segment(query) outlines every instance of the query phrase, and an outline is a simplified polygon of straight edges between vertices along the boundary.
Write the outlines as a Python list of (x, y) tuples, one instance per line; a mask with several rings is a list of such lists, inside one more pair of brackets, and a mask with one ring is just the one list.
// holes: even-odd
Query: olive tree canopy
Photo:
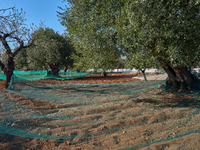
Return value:
[(40, 28), (34, 32), (32, 36), (33, 36), (35, 46), (31, 48), (27, 51), (27, 61), (29, 68), (34, 69), (46, 69), (50, 68), (51, 70), (51, 74), (57, 75), (61, 67), (71, 66), (73, 62), (72, 58), (71, 56), (74, 50), (68, 39), (65, 34), (60, 34), (49, 28)]
[[(199, 80), (190, 73), (190, 68), (194, 66), (200, 59), (200, 48), (199, 44), (200, 40), (200, 2), (196, 0), (130, 0), (123, 1), (119, 0), (114, 1), (106, 0), (103, 1), (99, 0), (67, 0), (70, 6), (67, 8), (63, 8), (61, 13), (59, 13), (62, 24), (67, 27), (67, 29), (76, 47), (79, 47), (81, 53), (85, 54), (88, 53), (91, 60), (96, 57), (96, 51), (102, 51), (106, 54), (111, 54), (115, 56), (119, 55), (119, 50), (123, 53), (129, 52), (133, 53), (137, 53), (145, 48), (154, 58), (166, 72), (168, 75), (167, 87), (175, 89), (199, 89), (200, 87)], [(111, 56), (110, 60), (113, 60)]]

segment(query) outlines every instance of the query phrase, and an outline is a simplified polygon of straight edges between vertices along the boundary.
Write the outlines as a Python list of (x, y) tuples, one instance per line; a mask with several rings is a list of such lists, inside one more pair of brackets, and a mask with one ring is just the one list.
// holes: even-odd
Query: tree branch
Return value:
[(2, 36), (0, 36), (0, 38), (2, 42), (2, 43), (4, 46), (6, 50), (7, 55), (8, 54), (12, 54), (12, 52), (10, 46), (9, 47), (7, 40), (6, 42), (6, 38), (10, 36), (10, 34), (5, 34)]
[(15, 50), (12, 55), (14, 57), (24, 48), (28, 48), (32, 46), (33, 46), (34, 42), (34, 40), (30, 40), (32, 41), (30, 42), (26, 45), (24, 45), (24, 42), (20, 40), (21, 42), (19, 47), (15, 49)]
[(1, 9), (0, 10), (1, 11), (3, 11), (4, 12), (11, 9), (16, 8), (14, 7), (9, 7), (11, 8)]

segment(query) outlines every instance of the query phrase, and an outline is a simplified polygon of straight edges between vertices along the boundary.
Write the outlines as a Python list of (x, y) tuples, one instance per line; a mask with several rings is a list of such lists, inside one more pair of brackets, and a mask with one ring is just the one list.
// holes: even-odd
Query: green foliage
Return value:
[(156, 61), (152, 55), (146, 51), (144, 50), (142, 50), (136, 53), (130, 54), (132, 55), (127, 56), (126, 63), (126, 68), (132, 68), (130, 69), (134, 68), (140, 70), (145, 70), (147, 68), (156, 67), (157, 62)]
[[(84, 0), (68, 0), (70, 7), (62, 10), (63, 12), (59, 14), (62, 24), (66, 26), (76, 50), (81, 54), (81, 58), (77, 59), (76, 63), (81, 66), (103, 68), (106, 63), (116, 63), (117, 58), (121, 55), (132, 55), (133, 60), (144, 50), (153, 57), (163, 66), (169, 64), (174, 67), (177, 66), (185, 66), (190, 67), (200, 60), (200, 49), (199, 45), (200, 37), (200, 4), (198, 1), (166, 0), (138, 0), (134, 1), (130, 0), (122, 1), (118, 0), (114, 1), (107, 0), (103, 1), (97, 0), (92, 1)], [(143, 56), (141, 56), (139, 63), (142, 64)]]
[(76, 67), (82, 70), (94, 68), (92, 69), (100, 69), (98, 68), (106, 69), (110, 69), (115, 68), (121, 56), (120, 48), (118, 48), (117, 37), (117, 33), (116, 28), (112, 27), (113, 23), (117, 23), (114, 18), (115, 14), (115, 10), (118, 9), (118, 6), (113, 6), (111, 2), (105, 3), (102, 1), (88, 1), (84, 0), (80, 1), (77, 0), (73, 1), (68, 1), (71, 7), (62, 10), (63, 12), (58, 14), (61, 19), (61, 23), (66, 27), (73, 44), (76, 50), (79, 55), (75, 56), (75, 63)]
[(15, 69), (20, 70), (25, 70), (29, 69), (27, 59), (27, 49), (23, 49), (23, 50), (19, 52), (19, 53), (15, 58), (15, 62), (16, 66)]
[(121, 58), (118, 63), (117, 68), (125, 68), (126, 62), (125, 58)]
[(40, 29), (34, 32), (33, 35), (32, 35), (35, 40), (34, 45), (35, 43), (35, 46), (27, 50), (27, 61), (31, 69), (45, 69), (49, 68), (49, 65), (52, 64), (56, 64), (60, 67), (62, 67), (72, 65), (72, 60), (71, 55), (74, 49), (73, 48), (65, 36), (58, 33), (49, 28), (40, 28)]
[[(155, 0), (157, 1), (148, 0), (145, 1), (130, 1), (126, 5), (125, 9), (129, 23), (129, 24), (124, 27), (129, 29), (129, 33), (130, 32), (134, 38), (134, 43), (132, 44), (136, 51), (139, 51), (138, 46), (142, 46), (148, 50), (159, 62), (164, 63), (162, 62), (170, 63), (170, 65), (175, 66), (181, 65), (184, 66), (191, 66), (195, 64), (199, 59), (199, 55), (200, 49), (199, 50), (200, 32), (199, 28), (200, 26), (200, 18), (199, 11), (200, 13), (199, 5), (193, 1), (188, 2), (186, 1), (168, 1), (162, 0), (163, 1)], [(126, 39), (127, 46), (131, 47), (130, 46)]]

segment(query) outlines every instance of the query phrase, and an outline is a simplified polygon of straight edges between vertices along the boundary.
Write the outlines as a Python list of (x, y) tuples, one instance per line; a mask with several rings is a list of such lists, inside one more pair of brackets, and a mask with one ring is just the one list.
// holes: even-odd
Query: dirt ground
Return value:
[[(0, 119), (3, 120), (10, 115), (12, 119), (12, 112), (15, 108), (5, 110), (6, 105), (6, 101), (10, 100), (14, 104), (32, 111), (38, 114), (43, 114), (44, 116), (55, 115), (60, 118), (69, 117), (66, 119), (55, 119), (42, 117), (30, 118), (10, 123), (0, 122), (0, 149), (5, 150), (108, 150), (123, 149), (130, 150), (134, 149), (145, 150), (200, 150), (200, 99), (198, 95), (189, 93), (185, 95), (181, 94), (169, 93), (165, 91), (160, 81), (146, 82), (142, 81), (133, 74), (109, 74), (107, 78), (99, 75), (93, 75), (73, 80), (55, 80), (51, 79), (45, 80), (38, 80), (37, 83), (59, 84), (63, 84), (63, 89), (59, 88), (55, 88), (42, 84), (41, 91), (37, 91), (38, 95), (33, 94), (29, 97), (20, 95), (23, 91), (16, 91), (16, 93), (0, 90), (0, 94), (4, 99), (0, 104), (1, 111), (0, 115)], [(40, 97), (39, 93), (43, 95), (50, 95), (50, 100), (56, 93), (59, 97), (59, 103), (52, 101), (42, 101), (36, 96)], [(155, 75), (154, 78), (146, 77), (150, 80), (163, 80), (167, 77)], [(29, 133), (37, 133), (38, 138), (34, 138), (35, 134), (23, 134), (19, 131), (25, 131), (25, 127)], [(62, 98), (71, 98), (74, 100), (62, 104)], [(83, 86), (85, 85), (74, 86), (74, 83), (79, 84), (92, 84)], [(0, 80), (0, 88), (3, 88), (3, 81)], [(105, 85), (102, 83), (117, 83), (117, 84)], [(41, 135), (51, 135), (44, 138)], [(16, 133), (15, 128), (21, 129)], [(27, 91), (32, 87), (28, 86)], [(58, 137), (60, 138), (54, 139), (52, 137)], [(118, 84), (119, 83), (128, 83), (126, 84)], [(25, 125), (23, 130), (22, 125)]]
[[(141, 76), (140, 74), (136, 75), (135, 73), (109, 73), (107, 77), (103, 77), (101, 74), (96, 74), (90, 75), (83, 77), (72, 80), (65, 80), (49, 79), (37, 80), (36, 82), (42, 83), (53, 84), (74, 84), (72, 83), (81, 84), (97, 84), (114, 83), (123, 83), (131, 81), (136, 79), (133, 77)], [(5, 88), (5, 84), (4, 81), (0, 79), (0, 89), (4, 89)]]

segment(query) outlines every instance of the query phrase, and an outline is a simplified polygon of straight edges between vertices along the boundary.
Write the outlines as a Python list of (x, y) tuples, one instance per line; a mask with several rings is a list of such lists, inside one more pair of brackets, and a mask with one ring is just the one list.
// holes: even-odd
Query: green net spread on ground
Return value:
[[(191, 94), (189, 99), (184, 99), (184, 95), (180, 95), (176, 100), (174, 98), (170, 103), (170, 94), (165, 93), (162, 88), (159, 88), (165, 81), (155, 81), (147, 82), (135, 81), (127, 83), (105, 84), (79, 84), (57, 85), (44, 84), (28, 81), (16, 81), (12, 90), (0, 90), (0, 101), (1, 105), (0, 122), (0, 133), (23, 137), (56, 140), (64, 143), (66, 142), (71, 143), (71, 148), (77, 144), (86, 144), (94, 147), (100, 145), (104, 145), (111, 141), (114, 149), (135, 149), (145, 147), (149, 145), (181, 139), (187, 139), (187, 138), (200, 133), (200, 126), (199, 122), (200, 118), (200, 103), (198, 94)], [(180, 103), (179, 99), (183, 99)], [(126, 143), (133, 142), (130, 144)]]
[[(46, 79), (50, 78), (63, 80), (66, 79), (74, 79), (82, 77), (90, 74), (91, 73), (84, 72), (80, 72), (74, 71), (64, 72), (60, 71), (58, 76), (48, 75), (47, 76), (47, 71), (39, 70), (41, 71), (22, 71), (14, 70), (13, 74), (18, 78), (15, 78), (15, 80), (28, 80), (30, 81), (42, 79)], [(0, 72), (0, 79), (5, 80), (6, 78), (4, 74), (2, 73), (4, 72)]]

